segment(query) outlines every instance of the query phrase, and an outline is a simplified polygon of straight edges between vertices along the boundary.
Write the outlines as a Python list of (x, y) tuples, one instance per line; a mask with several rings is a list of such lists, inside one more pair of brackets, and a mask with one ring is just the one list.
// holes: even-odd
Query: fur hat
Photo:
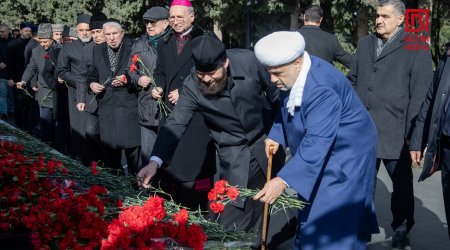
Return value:
[(64, 25), (62, 24), (53, 24), (51, 25), (52, 27), (52, 32), (63, 32), (64, 28)]
[(49, 23), (44, 23), (39, 25), (37, 34), (38, 38), (44, 38), (51, 39), (53, 36), (52, 25)]

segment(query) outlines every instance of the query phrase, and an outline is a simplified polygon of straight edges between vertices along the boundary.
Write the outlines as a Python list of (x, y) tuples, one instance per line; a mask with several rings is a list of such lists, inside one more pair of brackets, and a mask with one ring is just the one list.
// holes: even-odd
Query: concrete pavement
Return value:
[[(413, 168), (414, 180), (415, 206), (415, 224), (409, 233), (410, 245), (410, 250), (450, 250), (450, 240), (447, 233), (447, 226), (445, 215), (441, 184), (441, 174), (439, 171), (426, 180), (418, 183), (417, 181), (422, 170), (421, 168)], [(375, 203), (378, 221), (381, 233), (373, 236), (371, 241), (368, 245), (368, 250), (384, 250), (391, 249), (391, 242), (393, 234), (391, 226), (392, 217), (390, 209), (390, 193), (392, 190), (392, 183), (384, 167), (382, 165), (378, 174), (377, 190), (375, 196)]]

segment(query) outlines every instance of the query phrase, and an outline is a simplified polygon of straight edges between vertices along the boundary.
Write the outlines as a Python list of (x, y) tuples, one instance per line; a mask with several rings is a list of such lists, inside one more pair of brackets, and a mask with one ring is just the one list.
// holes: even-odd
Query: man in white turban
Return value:
[(271, 81), (281, 90), (282, 106), (266, 140), (266, 154), (271, 146), (276, 153), (280, 145), (289, 147), (292, 157), (279, 172), (254, 198), (266, 203), (273, 203), (288, 185), (298, 193), (299, 199), (307, 201), (309, 205), (303, 210), (299, 211), (299, 230), (295, 242), (295, 249), (309, 250), (314, 249), (365, 249), (371, 233), (379, 233), (373, 203), (373, 198), (375, 174), (376, 140), (377, 135), (375, 125), (345, 76), (329, 63), (311, 55), (304, 51), (305, 41), (299, 32), (275, 32), (261, 39), (255, 46), (256, 57), (266, 68), (271, 76)]

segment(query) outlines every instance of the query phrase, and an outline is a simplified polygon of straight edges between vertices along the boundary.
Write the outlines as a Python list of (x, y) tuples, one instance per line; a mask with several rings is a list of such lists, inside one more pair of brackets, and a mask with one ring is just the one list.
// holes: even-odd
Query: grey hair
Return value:
[(112, 22), (108, 22), (104, 23), (102, 27), (103, 29), (108, 26), (109, 27), (113, 27), (119, 29), (121, 32), (123, 29), (122, 25), (116, 22), (110, 21)]
[(378, 7), (381, 7), (389, 5), (393, 6), (397, 13), (401, 15), (405, 15), (406, 8), (404, 2), (400, 0), (380, 0), (378, 4)]
[(193, 13), (195, 12), (193, 7), (186, 7), (188, 8), (188, 12), (191, 14), (195, 14)]
[(8, 25), (1, 23), (0, 24), (0, 28), (6, 28), (8, 31), (10, 29)]

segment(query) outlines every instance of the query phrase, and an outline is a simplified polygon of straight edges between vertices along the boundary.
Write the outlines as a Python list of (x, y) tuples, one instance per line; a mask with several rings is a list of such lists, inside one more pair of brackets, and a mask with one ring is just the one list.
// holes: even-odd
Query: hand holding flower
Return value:
[(154, 87), (152, 90), (152, 97), (155, 99), (161, 99), (163, 95), (163, 89), (160, 87)]
[(91, 90), (96, 94), (98, 94), (102, 92), (105, 88), (102, 84), (96, 82), (92, 82), (90, 85)]
[(151, 83), (151, 78), (147, 76), (141, 76), (138, 81), (138, 85), (142, 87), (143, 88), (147, 88)]

